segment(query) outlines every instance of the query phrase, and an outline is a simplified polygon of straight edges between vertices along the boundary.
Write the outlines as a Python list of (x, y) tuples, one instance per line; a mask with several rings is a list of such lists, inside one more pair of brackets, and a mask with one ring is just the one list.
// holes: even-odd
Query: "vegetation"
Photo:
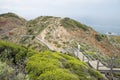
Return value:
[[(29, 48), (29, 49), (23, 46), (18, 45), (5, 41), (0, 41), (0, 61), (5, 62), (9, 65), (13, 66), (14, 67), (18, 67), (20, 69), (24, 68), (26, 63), (25, 62), (27, 58), (28, 57), (29, 57), (36, 53), (36, 52)], [(20, 70), (23, 71), (25, 70)]]
[(88, 52), (90, 51), (86, 52), (86, 53), (89, 57), (95, 59), (99, 59), (97, 57), (97, 53), (95, 52)]
[(105, 35), (101, 34), (97, 34), (96, 33), (95, 38), (97, 41), (101, 41), (105, 39), (107, 37)]
[(19, 61), (23, 59), (25, 56), (26, 58), (26, 55), (27, 49), (24, 47), (19, 46), (8, 42), (6, 41), (0, 41), (0, 60), (5, 61), (7, 61), (11, 63), (17, 64), (18, 62)]
[[(102, 75), (98, 72), (89, 67), (87, 64), (78, 60), (73, 57), (63, 54), (56, 52), (49, 51), (45, 51), (37, 52), (31, 49), (27, 48), (23, 46), (15, 45), (15, 44), (4, 41), (0, 41), (0, 61), (1, 59), (0, 65), (0, 75), (1, 79), (6, 79), (4, 80), (11, 79), (11, 75), (14, 79), (21, 80), (19, 79), (26, 80), (28, 79), (33, 80), (85, 80), (83, 79), (90, 80), (96, 80), (98, 78), (102, 79)], [(14, 67), (18, 67), (18, 68), (17, 72), (15, 69), (17, 69)], [(2, 66), (7, 66), (3, 68), (1, 68), (1, 67)], [(17, 73), (17, 74), (14, 73), (18, 72)]]
[(1, 14), (0, 17), (10, 17), (19, 18), (16, 14), (12, 13), (8, 13), (6, 14)]
[(32, 56), (28, 59), (26, 69), (28, 73), (28, 74), (32, 80), (86, 80), (84, 79), (89, 80), (96, 80), (96, 76), (98, 78), (102, 78), (102, 75), (98, 72), (94, 70), (89, 67), (88, 66), (88, 65), (74, 58), (64, 54), (62, 54), (55, 52), (48, 51), (45, 51), (41, 52)]
[(14, 69), (8, 65), (4, 62), (1, 62), (0, 60), (0, 80), (28, 80), (30, 78), (28, 78), (26, 74), (26, 76), (22, 73), (19, 72), (16, 76), (16, 72), (15, 69)]
[(46, 21), (50, 18), (53, 18), (53, 16), (44, 16), (42, 19), (42, 21)]
[(39, 17), (34, 20), (30, 20), (27, 25), (28, 29), (28, 32), (27, 33), (31, 35), (37, 35), (38, 34), (47, 27), (47, 25), (49, 24), (45, 23), (48, 19), (53, 18), (52, 16), (48, 16), (42, 17), (43, 16)]
[(13, 68), (8, 66), (7, 64), (0, 61), (0, 79), (3, 80), (8, 80), (11, 76), (11, 79), (14, 74), (14, 69)]
[(0, 38), (4, 40), (6, 40), (10, 38), (6, 35), (4, 35)]
[(80, 28), (84, 30), (85, 32), (86, 30), (87, 32), (88, 28), (86, 25), (82, 24), (81, 23), (69, 18), (65, 18), (61, 20), (61, 24), (66, 28), (68, 28), (73, 29), (77, 27), (78, 28)]
[(44, 31), (45, 26), (46, 27), (44, 23), (40, 23), (38, 24), (37, 20), (32, 20), (30, 21), (29, 21), (27, 25), (28, 27), (28, 29), (27, 34), (31, 35), (35, 35), (39, 34), (43, 29)]
[(110, 42), (113, 44), (111, 45), (115, 45), (113, 46), (119, 49), (120, 49), (120, 36), (109, 36), (110, 38), (109, 37), (109, 42)]
[[(26, 80), (28, 79), (26, 74), (25, 73), (25, 66), (26, 62), (25, 64), (26, 57), (31, 55), (30, 53), (34, 54), (33, 53), (33, 51), (29, 49), (25, 48), (27, 47), (17, 45), (15, 44), (9, 43), (11, 42), (4, 41), (0, 41), (0, 79), (3, 80)], [(29, 54), (29, 55), (27, 54), (28, 52)], [(16, 69), (17, 66), (17, 71)]]
[[(31, 20), (26, 23), (23, 19), (16, 15), (12, 13), (7, 13), (9, 14), (4, 14), (0, 15), (0, 17), (4, 17), (4, 19), (1, 18), (1, 27), (0, 31), (5, 33), (5, 34), (1, 36), (1, 40), (19, 40), (21, 44), (22, 42), (22, 46), (5, 41), (0, 40), (0, 80), (93, 80), (102, 79), (104, 80), (101, 74), (97, 71), (91, 68), (85, 63), (78, 60), (72, 57), (70, 57), (74, 55), (68, 54), (69, 55), (58, 53), (59, 52), (46, 51), (49, 49), (45, 46), (44, 46), (38, 42), (35, 38), (45, 29), (48, 31), (45, 35), (44, 38), (45, 39), (52, 44), (54, 44), (56, 47), (65, 49), (71, 46), (77, 48), (78, 42), (79, 41), (80, 41), (81, 47), (81, 51), (85, 51), (88, 56), (93, 58), (98, 59), (104, 62), (108, 65), (111, 61), (109, 60), (108, 62), (106, 61), (111, 58), (110, 57), (103, 55), (100, 56), (96, 54), (96, 48), (92, 46), (94, 42), (89, 45), (89, 42), (86, 41), (90, 39), (89, 38), (88, 36), (92, 36), (96, 39), (95, 43), (102, 41), (106, 43), (108, 43), (108, 40), (105, 35), (99, 34), (87, 26), (69, 18), (66, 18), (62, 19), (50, 16), (44, 16), (34, 19), (36, 20)], [(52, 34), (50, 33), (54, 31), (58, 31), (60, 30), (56, 30), (56, 26), (62, 26), (66, 28), (66, 30), (73, 30), (73, 33), (70, 33), (71, 36), (78, 36), (72, 41), (76, 43), (71, 43), (72, 40), (64, 38), (64, 34), (59, 37), (55, 36), (53, 36), (57, 39), (54, 39)], [(113, 45), (117, 46), (118, 50), (120, 49), (120, 44), (119, 46), (120, 41), (120, 37), (117, 37), (114, 39), (111, 38), (110, 41), (114, 43)], [(16, 35), (12, 35), (13, 33), (9, 33), (9, 31), (14, 29), (12, 28), (17, 28), (17, 27), (21, 28), (21, 26), (25, 26), (25, 30), (21, 32), (21, 31), (16, 34), (17, 30), (17, 29), (12, 32)], [(114, 60), (114, 64), (117, 64), (113, 67), (120, 67), (120, 59), (117, 55)], [(96, 44), (96, 46), (99, 45), (103, 48), (105, 47), (103, 46), (112, 46), (108, 44), (103, 45), (104, 44)], [(77, 35), (76, 31), (75, 34), (73, 34), (75, 30), (80, 29), (78, 32), (81, 31), (80, 34), (82, 35)], [(18, 38), (21, 34), (25, 34), (26, 31), (26, 35), (31, 35), (29, 36), (23, 36), (22, 38)], [(119, 78), (120, 74), (118, 73), (113, 74)], [(73, 50), (69, 51), (72, 53)], [(77, 41), (77, 38), (81, 38), (79, 39)], [(4, 28), (6, 28), (5, 32)], [(63, 31), (65, 30), (61, 30), (61, 32)], [(113, 37), (115, 36), (111, 36), (109, 37)], [(93, 40), (93, 38), (89, 40)], [(58, 21), (61, 20), (61, 22)], [(3, 25), (6, 24), (6, 26)], [(7, 35), (9, 34), (10, 36)], [(60, 39), (63, 38), (65, 39)], [(85, 39), (85, 44), (84, 42)], [(38, 51), (33, 51), (36, 50)], [(36, 52), (39, 51), (41, 52)]]

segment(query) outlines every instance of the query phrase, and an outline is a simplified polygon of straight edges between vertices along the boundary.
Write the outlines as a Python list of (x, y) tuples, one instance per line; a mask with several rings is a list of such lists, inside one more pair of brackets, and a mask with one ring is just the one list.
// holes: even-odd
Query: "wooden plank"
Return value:
[[(101, 72), (110, 72), (112, 70), (104, 65), (99, 61), (99, 62), (98, 64), (98, 60), (94, 60), (93, 62), (93, 60), (89, 60), (84, 54), (81, 53), (83, 52), (74, 52), (74, 53), (81, 61), (88, 62), (90, 66), (97, 70), (99, 70)], [(113, 68), (112, 71), (115, 72), (120, 72), (120, 68)]]

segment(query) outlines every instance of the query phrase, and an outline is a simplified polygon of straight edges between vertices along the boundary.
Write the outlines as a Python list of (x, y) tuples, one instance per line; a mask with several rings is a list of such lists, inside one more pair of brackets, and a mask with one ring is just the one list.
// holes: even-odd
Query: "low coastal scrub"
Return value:
[[(14, 77), (18, 80), (20, 79), (25, 80), (94, 80), (99, 79), (104, 80), (101, 74), (97, 71), (91, 68), (85, 63), (77, 59), (66, 54), (58, 53), (59, 52), (54, 52), (46, 50), (45, 51), (37, 52), (31, 49), (27, 48), (23, 46), (18, 45), (8, 42), (4, 41), (0, 41), (0, 56), (1, 64), (0, 66), (8, 66), (9, 71), (10, 69), (10, 73), (7, 74), (10, 75), (14, 75)], [(7, 75), (5, 76), (4, 77), (2, 72), (7, 72), (2, 68), (0, 68), (0, 75), (1, 73), (0, 77), (2, 77), (2, 79), (5, 79)], [(7, 68), (4, 67), (6, 71)], [(11, 79), (11, 76), (10, 78), (7, 79)], [(17, 71), (16, 69), (17, 66)]]
[(103, 78), (101, 74), (98, 72), (89, 67), (88, 66), (87, 64), (78, 60), (73, 57), (69, 56), (65, 54), (63, 54), (56, 52), (46, 51), (42, 51), (44, 52), (41, 52), (32, 56), (27, 60), (27, 64), (26, 69), (29, 76), (32, 80), (96, 80), (97, 78), (101, 79)]
[(81, 23), (69, 18), (65, 18), (61, 20), (61, 24), (66, 28), (80, 28), (84, 30), (85, 31), (89, 30), (89, 26), (88, 28), (86, 25), (82, 24)]

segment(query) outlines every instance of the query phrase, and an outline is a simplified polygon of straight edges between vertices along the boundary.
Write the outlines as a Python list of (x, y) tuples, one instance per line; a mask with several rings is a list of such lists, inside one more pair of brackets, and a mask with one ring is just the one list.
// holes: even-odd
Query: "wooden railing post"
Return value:
[(97, 60), (97, 68), (96, 68), (98, 71), (99, 67), (99, 60)]
[(114, 60), (113, 62), (114, 58), (112, 56), (111, 60), (111, 64), (110, 68), (111, 78), (110, 80), (113, 80), (113, 64)]
[(83, 62), (84, 60), (84, 54), (83, 56)]
[(78, 58), (79, 51), (77, 51), (77, 56)]

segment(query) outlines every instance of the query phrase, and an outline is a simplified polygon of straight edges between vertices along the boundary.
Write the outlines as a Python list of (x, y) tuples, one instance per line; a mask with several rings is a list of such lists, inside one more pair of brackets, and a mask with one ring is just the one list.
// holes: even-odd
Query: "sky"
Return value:
[(8, 12), (12, 12), (17, 14), (29, 20), (29, 19), (33, 19), (39, 16), (47, 16), (45, 15), (52, 16), (65, 17), (69, 17), (77, 20), (83, 23), (90, 25), (96, 25), (119, 26), (120, 28), (120, 0), (0, 0), (0, 14)]

